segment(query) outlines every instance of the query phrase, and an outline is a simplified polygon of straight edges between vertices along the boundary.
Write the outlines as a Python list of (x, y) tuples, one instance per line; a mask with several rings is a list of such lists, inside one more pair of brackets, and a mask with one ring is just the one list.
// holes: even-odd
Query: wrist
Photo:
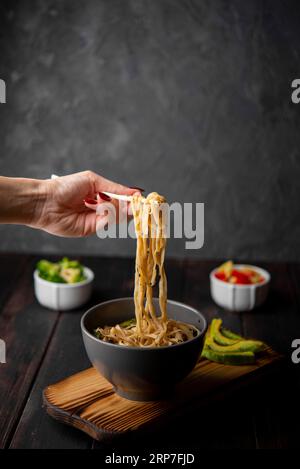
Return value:
[[(24, 193), (24, 197), (26, 208), (24, 215), (26, 219), (24, 222), (27, 225), (32, 227), (39, 228), (42, 224), (42, 219), (49, 191), (48, 184), (48, 180), (29, 180), (28, 185)], [(29, 200), (31, 197), (31, 201)]]

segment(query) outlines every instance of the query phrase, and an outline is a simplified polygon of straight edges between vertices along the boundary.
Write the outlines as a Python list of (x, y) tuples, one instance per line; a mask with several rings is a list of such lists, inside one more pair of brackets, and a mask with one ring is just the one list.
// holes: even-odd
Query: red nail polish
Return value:
[(111, 197), (110, 197), (107, 195), (101, 192), (98, 192), (99, 195), (101, 199), (106, 201), (110, 201), (112, 200)]
[(90, 204), (97, 204), (97, 201), (94, 199), (87, 197), (88, 198), (84, 199), (84, 202)]
[(141, 192), (144, 192), (145, 190), (141, 188), (137, 187), (130, 187), (130, 189), (134, 189)]

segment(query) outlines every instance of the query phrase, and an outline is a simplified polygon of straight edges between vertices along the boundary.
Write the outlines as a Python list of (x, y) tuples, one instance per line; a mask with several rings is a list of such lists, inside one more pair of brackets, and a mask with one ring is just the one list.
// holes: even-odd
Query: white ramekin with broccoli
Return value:
[(34, 287), (36, 297), (40, 304), (48, 308), (62, 311), (75, 309), (87, 302), (90, 297), (91, 293), (94, 276), (93, 272), (87, 267), (83, 266), (79, 261), (65, 257), (57, 262), (51, 262), (47, 260), (40, 260), (37, 264), (34, 273)]

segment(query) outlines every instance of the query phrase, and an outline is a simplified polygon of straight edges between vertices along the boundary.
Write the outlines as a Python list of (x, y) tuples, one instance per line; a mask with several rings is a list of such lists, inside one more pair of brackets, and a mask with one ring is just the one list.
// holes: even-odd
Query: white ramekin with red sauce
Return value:
[(238, 264), (234, 264), (233, 267), (236, 271), (247, 269), (251, 270), (258, 274), (261, 278), (258, 283), (251, 283), (247, 284), (235, 283), (218, 278), (219, 267), (213, 270), (210, 274), (210, 285), (211, 295), (215, 303), (219, 306), (231, 311), (241, 312), (245, 311), (249, 311), (261, 305), (265, 300), (268, 293), (271, 276), (265, 269), (252, 265)]

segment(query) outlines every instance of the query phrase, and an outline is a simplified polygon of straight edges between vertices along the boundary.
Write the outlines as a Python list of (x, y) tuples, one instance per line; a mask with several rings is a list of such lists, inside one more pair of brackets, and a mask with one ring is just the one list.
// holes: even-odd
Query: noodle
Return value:
[[(153, 347), (177, 344), (192, 339), (199, 332), (194, 326), (167, 318), (167, 280), (164, 267), (164, 263), (166, 243), (165, 222), (163, 214), (163, 206), (165, 199), (154, 191), (145, 198), (140, 195), (134, 195), (131, 200), (137, 240), (135, 274), (134, 302), (135, 306), (135, 321), (127, 321), (127, 325), (106, 326), (96, 329), (96, 335), (104, 341), (127, 346)], [(161, 315), (157, 317), (153, 303), (153, 289), (159, 275), (159, 306)]]

